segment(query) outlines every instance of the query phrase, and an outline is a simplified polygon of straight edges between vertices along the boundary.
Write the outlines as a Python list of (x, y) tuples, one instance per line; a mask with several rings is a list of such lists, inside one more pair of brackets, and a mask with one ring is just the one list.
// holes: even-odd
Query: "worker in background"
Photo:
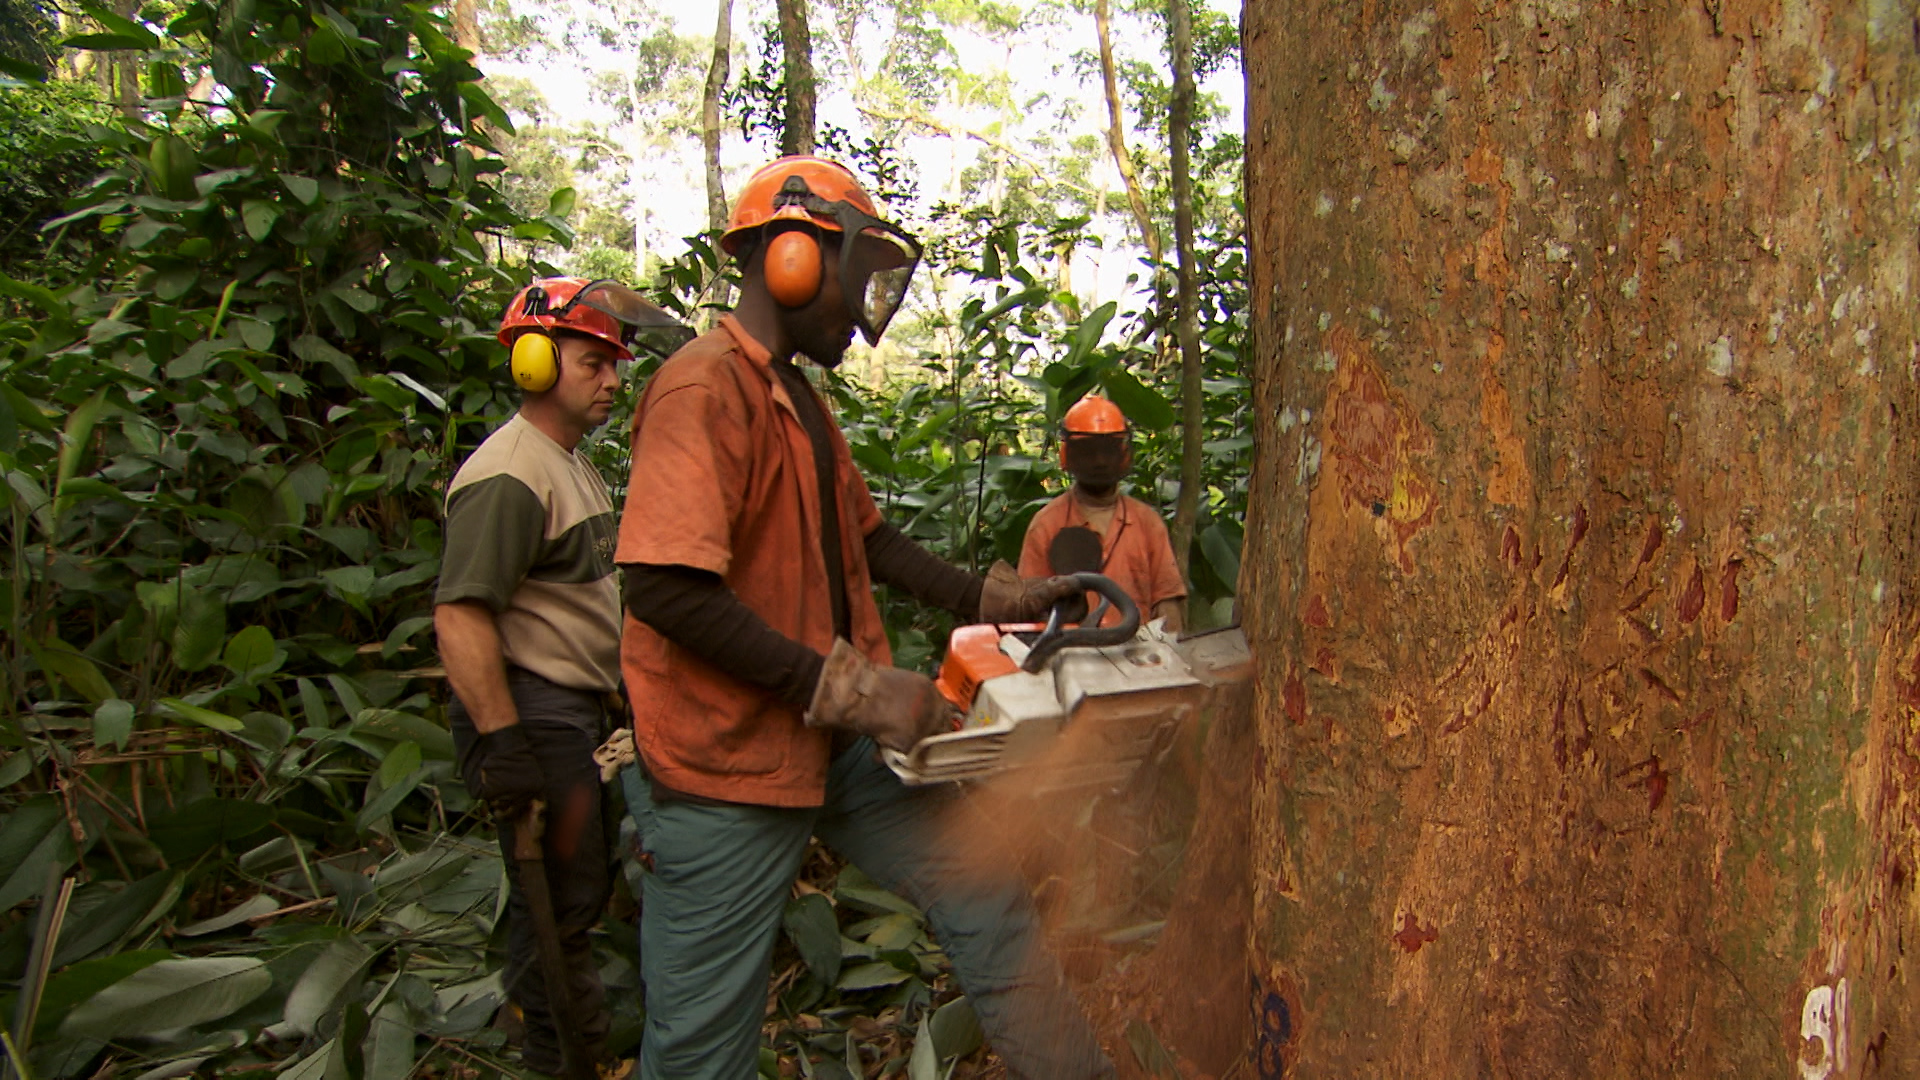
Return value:
[(577, 449), (586, 433), (607, 420), (634, 323), (672, 324), (671, 318), (615, 283), (549, 277), (522, 290), (503, 315), (498, 340), (512, 349), (511, 371), (524, 396), (518, 412), (482, 442), (459, 469), (450, 486), (434, 615), (438, 647), (454, 696), (447, 711), (460, 771), (470, 793), (491, 807), (510, 867), (512, 829), (536, 799), (545, 804), (544, 863), (570, 983), (559, 995), (546, 985), (520, 879), (509, 872), (506, 992), (524, 1022), (523, 1061), (533, 1071), (560, 1075), (563, 1060), (553, 1017), (556, 999), (567, 1002), (587, 1060), (601, 1065), (610, 1018), (588, 937), (609, 898), (611, 856), (593, 750), (618, 718), (620, 604), (613, 559), (615, 524), (607, 484)]
[(739, 305), (718, 327), (678, 352), (652, 377), (633, 418), (633, 469), (616, 552), (628, 614), (621, 658), (634, 709), (638, 766), (623, 773), (647, 866), (642, 888), (641, 952), (647, 1016), (639, 1069), (645, 1078), (740, 1080), (754, 1076), (774, 944), (809, 837), (817, 837), (877, 881), (922, 907), (1010, 1076), (1066, 1080), (1113, 1073), (1041, 937), (1023, 881), (1001, 868), (967, 864), (939, 840), (953, 791), (906, 787), (879, 761), (876, 745), (902, 750), (953, 725), (952, 709), (924, 675), (894, 667), (871, 587), (881, 581), (971, 621), (1033, 620), (1079, 591), (1071, 580), (1021, 579), (1004, 563), (985, 579), (942, 562), (882, 520), (834, 419), (796, 362), (836, 367), (857, 331), (875, 344), (904, 295), (920, 249), (909, 233), (878, 218), (874, 202), (844, 167), (816, 157), (786, 157), (759, 170), (743, 186), (721, 245), (742, 269)]
[[(1167, 528), (1153, 507), (1119, 490), (1132, 464), (1129, 424), (1117, 406), (1103, 398), (1089, 394), (1066, 411), (1061, 432), (1061, 465), (1073, 478), (1072, 486), (1033, 516), (1025, 536), (1019, 570), (1025, 576), (1096, 571), (1114, 580), (1137, 604), (1144, 622), (1160, 618), (1170, 633), (1184, 629), (1187, 588), (1176, 565)], [(1119, 622), (1118, 611), (1110, 611), (1105, 622)]]

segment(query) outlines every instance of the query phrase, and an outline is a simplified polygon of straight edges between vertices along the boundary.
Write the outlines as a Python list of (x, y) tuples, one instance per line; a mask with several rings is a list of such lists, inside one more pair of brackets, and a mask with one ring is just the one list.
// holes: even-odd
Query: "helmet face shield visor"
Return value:
[(911, 279), (920, 257), (920, 246), (910, 235), (894, 226), (876, 222), (848, 235), (853, 239), (843, 246), (841, 271), (843, 287), (857, 324), (870, 345), (876, 344), (904, 300)]
[(1063, 465), (1079, 482), (1096, 491), (1114, 487), (1125, 477), (1131, 463), (1129, 439), (1125, 434), (1083, 434), (1070, 432), (1065, 436), (1062, 446)]
[(606, 314), (623, 325), (623, 338), (627, 344), (665, 357), (693, 339), (694, 332), (665, 311), (617, 281), (604, 279), (590, 282), (554, 315), (563, 322), (570, 307), (581, 305)]

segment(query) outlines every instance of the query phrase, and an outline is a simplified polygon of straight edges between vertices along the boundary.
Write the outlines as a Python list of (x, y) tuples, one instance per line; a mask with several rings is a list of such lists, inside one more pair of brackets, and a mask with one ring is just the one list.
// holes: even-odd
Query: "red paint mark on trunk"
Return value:
[(1514, 526), (1508, 525), (1504, 532), (1502, 540), (1501, 559), (1511, 570), (1517, 571), (1521, 568), (1522, 556), (1521, 540), (1517, 530)]
[(1584, 538), (1589, 530), (1589, 520), (1587, 508), (1582, 504), (1576, 504), (1567, 551), (1570, 556)]
[(1324, 677), (1333, 678), (1337, 667), (1337, 661), (1332, 649), (1322, 648), (1317, 651), (1312, 669)]
[(1704, 609), (1705, 601), (1705, 590), (1703, 570), (1696, 564), (1690, 579), (1678, 601), (1678, 613), (1683, 624), (1690, 624), (1697, 620)]
[(1283, 688), (1283, 706), (1288, 717), (1296, 725), (1304, 724), (1307, 716), (1304, 683), (1298, 672), (1291, 672)]
[(1664, 531), (1659, 520), (1655, 518), (1650, 520), (1647, 534), (1638, 561), (1638, 566), (1644, 566), (1651, 561), (1662, 545), (1664, 538)]
[(1725, 565), (1722, 574), (1720, 616), (1723, 622), (1731, 622), (1737, 614), (1739, 606), (1738, 576), (1742, 565), (1741, 559), (1731, 557)]
[(1616, 778), (1624, 778), (1635, 773), (1644, 772), (1640, 777), (1628, 782), (1628, 787), (1646, 787), (1648, 794), (1650, 811), (1657, 811), (1663, 801), (1668, 788), (1670, 774), (1663, 768), (1659, 755), (1652, 755), (1646, 759), (1629, 766), (1616, 774)]
[(1490, 683), (1483, 686), (1480, 694), (1475, 701), (1462, 708), (1457, 716), (1443, 727), (1442, 734), (1452, 734), (1463, 730), (1487, 711), (1498, 687)]
[(1329, 628), (1331, 624), (1330, 612), (1322, 595), (1317, 593), (1310, 596), (1303, 619), (1306, 625), (1318, 628)]
[(1392, 940), (1408, 954), (1417, 953), (1422, 946), (1438, 939), (1437, 929), (1431, 926), (1421, 927), (1413, 913), (1410, 911), (1403, 914), (1401, 928), (1392, 936)]
[(1568, 761), (1565, 722), (1565, 710), (1567, 698), (1567, 686), (1564, 680), (1554, 708), (1552, 723), (1552, 746), (1557, 767), (1564, 773)]

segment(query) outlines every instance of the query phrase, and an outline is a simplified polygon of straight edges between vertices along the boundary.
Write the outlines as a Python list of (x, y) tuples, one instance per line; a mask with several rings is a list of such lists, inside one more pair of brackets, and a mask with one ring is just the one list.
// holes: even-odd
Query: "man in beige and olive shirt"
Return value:
[[(616, 527), (607, 486), (593, 466), (575, 451), (587, 432), (607, 421), (630, 333), (614, 315), (639, 299), (609, 283), (560, 278), (536, 282), (515, 298), (502, 320), (499, 339), (514, 350), (513, 372), (526, 394), (519, 412), (475, 449), (450, 484), (435, 620), (439, 649), (455, 696), (448, 713), (461, 773), (470, 792), (491, 805), (500, 824), (503, 851), (511, 845), (509, 824), (535, 799), (546, 803), (545, 864), (569, 980), (566, 996), (585, 1054), (601, 1064), (610, 1020), (588, 940), (610, 894), (610, 840), (593, 752), (616, 722), (621, 610), (613, 557)], [(507, 994), (525, 1019), (524, 1061), (534, 1071), (557, 1075), (564, 1067), (548, 992), (519, 880), (509, 874)]]

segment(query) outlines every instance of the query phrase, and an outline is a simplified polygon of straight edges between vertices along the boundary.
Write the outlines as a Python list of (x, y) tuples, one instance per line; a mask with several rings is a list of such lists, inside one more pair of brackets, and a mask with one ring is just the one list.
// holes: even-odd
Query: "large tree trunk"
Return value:
[(785, 108), (780, 150), (783, 155), (812, 154), (815, 149), (816, 115), (816, 85), (813, 67), (807, 0), (777, 0), (778, 22), (783, 48), (785, 95)]
[(1263, 1075), (1473, 1077), (1920, 1077), (1920, 974), (1905, 967), (1920, 936), (1920, 580), (1920, 393), (1916, 393), (1916, 29), (1909, 5), (1772, 0), (1635, 3), (1303, 0), (1245, 5), (1251, 289), (1260, 450), (1242, 591), (1259, 660), (1252, 920)]

